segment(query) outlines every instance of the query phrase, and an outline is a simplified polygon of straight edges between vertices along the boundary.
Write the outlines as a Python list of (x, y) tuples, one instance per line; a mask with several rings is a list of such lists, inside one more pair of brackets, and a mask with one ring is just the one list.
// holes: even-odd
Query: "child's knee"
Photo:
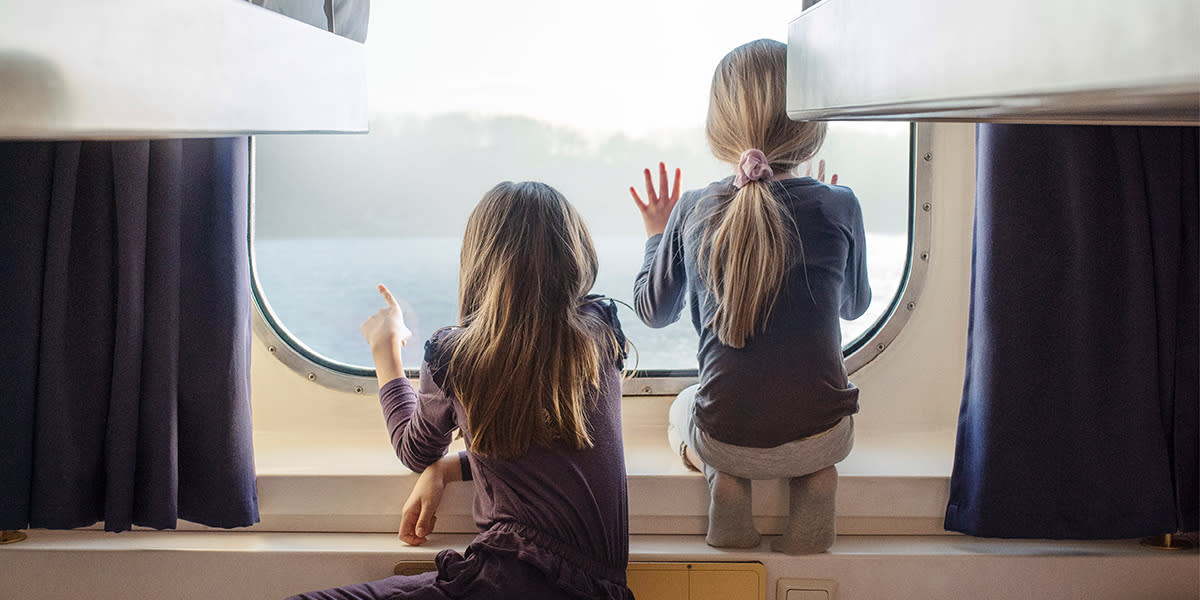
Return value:
[(794, 514), (798, 512), (806, 513), (808, 519), (817, 518), (826, 518), (822, 514), (827, 513), (832, 514), (836, 501), (838, 477), (836, 468), (832, 466), (805, 476), (791, 478), (789, 483), (790, 505), (790, 511)]
[(739, 548), (751, 548), (759, 545), (761, 537), (755, 528), (753, 522), (750, 480), (715, 471), (710, 471), (709, 483), (711, 498), (709, 509), (709, 521), (706, 542), (714, 547)]
[(750, 494), (751, 481), (714, 470), (709, 478), (709, 484), (711, 500), (715, 505), (731, 505), (747, 501)]
[(792, 493), (798, 491), (815, 496), (834, 495), (836, 491), (838, 480), (838, 473), (835, 466), (830, 466), (819, 471), (800, 477), (791, 478)]

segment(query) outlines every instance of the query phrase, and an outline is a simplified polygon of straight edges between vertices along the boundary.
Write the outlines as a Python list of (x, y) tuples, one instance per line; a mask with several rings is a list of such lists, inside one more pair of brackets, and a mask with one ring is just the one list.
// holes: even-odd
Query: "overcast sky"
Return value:
[[(385, 0), (373, 3), (367, 43), (372, 136), (265, 136), (257, 148), (260, 233), (267, 237), (321, 237), (348, 235), (384, 235), (416, 213), (426, 218), (405, 235), (455, 235), (479, 197), (498, 181), (532, 179), (554, 184), (578, 206), (596, 232), (640, 231), (640, 221), (627, 187), (642, 184), (640, 171), (661, 161), (683, 169), (683, 188), (696, 188), (729, 175), (734, 167), (718, 163), (709, 153), (703, 130), (712, 70), (731, 48), (762, 37), (785, 40), (788, 23), (800, 14), (800, 0), (721, 2), (710, 0), (515, 0), (420, 2)], [(907, 227), (908, 131), (906, 123), (833, 124), (820, 157), (830, 160), (831, 171), (860, 195), (871, 228), (897, 232)]]
[(582, 1), (568, 0), (405, 2), (391, 0), (373, 3), (368, 41), (372, 114), (422, 116), (455, 112), (523, 115), (590, 133), (624, 133), (638, 138), (654, 131), (702, 127), (712, 72), (719, 58), (737, 45), (763, 37), (786, 41), (787, 23), (801, 13), (801, 1), (626, 0)]

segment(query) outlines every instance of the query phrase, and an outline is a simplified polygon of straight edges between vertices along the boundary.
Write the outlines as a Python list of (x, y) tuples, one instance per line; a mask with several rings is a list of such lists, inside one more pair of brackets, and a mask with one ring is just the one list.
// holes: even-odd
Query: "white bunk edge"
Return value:
[(962, 2), (958, 0), (825, 0), (804, 12), (789, 25), (787, 114), (797, 120), (918, 120), (1050, 123), (1200, 124), (1200, 4), (1192, 0), (1149, 0), (1145, 2), (1015, 0), (1003, 3)]
[(366, 64), (364, 45), (239, 0), (191, 0), (179, 3), (150, 0), (108, 0), (104, 2), (41, 0), (8, 4), (0, 21), (0, 139), (94, 139), (208, 137), (261, 133), (306, 132), (363, 132), (367, 131)]

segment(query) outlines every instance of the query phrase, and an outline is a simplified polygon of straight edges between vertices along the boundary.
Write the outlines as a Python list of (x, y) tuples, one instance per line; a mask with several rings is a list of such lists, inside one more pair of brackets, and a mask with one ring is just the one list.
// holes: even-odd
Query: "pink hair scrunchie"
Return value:
[(761, 150), (752, 148), (747, 150), (741, 154), (736, 175), (734, 181), (734, 186), (740, 189), (751, 181), (768, 180), (773, 177), (773, 172), (765, 154)]

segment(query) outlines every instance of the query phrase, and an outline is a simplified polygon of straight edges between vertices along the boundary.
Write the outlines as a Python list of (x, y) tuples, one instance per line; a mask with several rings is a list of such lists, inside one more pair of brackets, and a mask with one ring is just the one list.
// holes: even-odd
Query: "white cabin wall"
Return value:
[(252, 344), (251, 371), (253, 426), (256, 434), (261, 432), (306, 434), (311, 433), (341, 433), (351, 435), (384, 431), (379, 406), (374, 395), (346, 393), (327, 388), (309, 381), (283, 364), (268, 352), (266, 347), (257, 337)]
[(973, 124), (940, 123), (921, 125), (933, 128), (931, 184), (932, 224), (929, 264), (925, 286), (909, 321), (882, 354), (852, 375), (851, 379), (860, 389), (860, 413), (855, 417), (857, 438), (879, 433), (941, 431), (955, 428), (961, 395), (965, 360), (975, 173)]

